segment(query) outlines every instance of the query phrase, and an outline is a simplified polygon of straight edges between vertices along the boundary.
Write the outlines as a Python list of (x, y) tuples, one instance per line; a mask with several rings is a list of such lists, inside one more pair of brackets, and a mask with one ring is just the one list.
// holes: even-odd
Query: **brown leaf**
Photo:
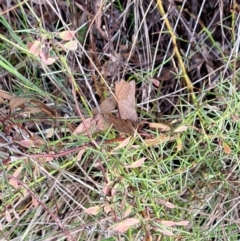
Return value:
[(71, 41), (70, 41), (64, 44), (64, 46), (67, 50), (76, 51), (78, 47), (78, 42), (79, 41), (73, 40)]
[(142, 165), (146, 159), (147, 158), (142, 157), (144, 158), (141, 158), (138, 160), (129, 165), (125, 166), (125, 168), (136, 168), (142, 166)]
[(10, 100), (9, 105), (9, 106), (11, 110), (11, 112), (14, 108), (19, 107), (30, 100), (31, 100), (30, 98), (14, 97)]
[(114, 230), (119, 232), (122, 233), (126, 231), (131, 227), (135, 225), (140, 223), (140, 220), (136, 218), (130, 218), (126, 219), (120, 222), (114, 227), (113, 228)]
[(222, 144), (224, 151), (225, 154), (230, 154), (231, 153), (231, 149), (227, 143), (223, 142), (222, 143)]
[(85, 119), (84, 123), (82, 123), (74, 130), (73, 134), (77, 135), (78, 134), (86, 134), (87, 130), (91, 133), (95, 133), (106, 130), (112, 126), (115, 130), (133, 135), (134, 134), (133, 123), (131, 120), (124, 120), (118, 117), (116, 117), (110, 114), (106, 114), (100, 115), (102, 114), (98, 114), (93, 118), (91, 118)]
[(149, 123), (149, 127), (152, 129), (158, 129), (163, 132), (170, 131), (171, 128), (167, 125), (166, 124), (158, 123)]
[(172, 136), (164, 135), (160, 135), (153, 139), (147, 139), (146, 138), (145, 143), (151, 146), (156, 146), (163, 143), (170, 141), (172, 141), (176, 139), (176, 137)]
[(104, 114), (103, 116), (107, 124), (110, 126), (112, 125), (114, 129), (115, 129), (120, 132), (128, 133), (129, 134), (134, 135), (134, 128), (133, 124), (136, 124), (131, 121), (132, 120), (126, 119), (125, 120), (118, 117), (114, 116), (110, 114)]
[(183, 132), (187, 130), (188, 128), (189, 127), (182, 125), (184, 126), (181, 126), (177, 128), (172, 132), (176, 133)]
[(66, 30), (67, 31), (63, 31), (59, 33), (59, 37), (64, 40), (67, 41), (72, 40), (73, 39), (75, 34), (76, 34), (76, 31)]
[(0, 97), (7, 100), (10, 100), (14, 97), (7, 92), (2, 90), (1, 90), (0, 91)]
[[(117, 104), (117, 103), (116, 99), (112, 96), (111, 96), (107, 98), (99, 105), (99, 109), (98, 111), (98, 108), (94, 108), (92, 111), (92, 114), (95, 115), (101, 113), (102, 114), (109, 113), (116, 108)], [(100, 110), (100, 112), (99, 111)]]
[(129, 136), (129, 137), (125, 139), (116, 147), (112, 150), (112, 152), (127, 146), (129, 143), (131, 139), (131, 136)]
[(95, 205), (97, 206), (90, 207), (86, 209), (85, 210), (86, 213), (89, 214), (93, 215), (97, 215), (102, 208), (100, 205)]
[(84, 120), (84, 123), (82, 123), (75, 129), (73, 133), (74, 135), (81, 134), (85, 134), (87, 133), (87, 129), (90, 133), (94, 133), (98, 132), (103, 131), (110, 127), (111, 126), (107, 123), (106, 123), (104, 118), (103, 115), (99, 114), (98, 114), (93, 118), (89, 118)]
[(133, 121), (137, 121), (137, 115), (135, 103), (135, 81), (133, 81), (129, 82), (129, 83), (122, 79), (119, 83), (116, 83), (115, 88), (115, 94), (117, 99), (119, 112), (122, 119), (129, 119)]

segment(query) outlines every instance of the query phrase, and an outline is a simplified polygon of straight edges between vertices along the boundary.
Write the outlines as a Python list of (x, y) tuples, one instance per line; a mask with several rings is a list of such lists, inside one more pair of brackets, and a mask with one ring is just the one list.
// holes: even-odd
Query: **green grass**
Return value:
[[(189, 43), (185, 35), (179, 36), (173, 30), (178, 28), (176, 19), (167, 16), (172, 29), (163, 28), (159, 33), (162, 38), (152, 41), (152, 37), (160, 26), (156, 25), (151, 36), (146, 29), (151, 21), (151, 11), (159, 11), (151, 3), (150, 8), (138, 5), (127, 6), (117, 1), (114, 8), (124, 22), (130, 15), (132, 19), (125, 23), (126, 29), (121, 29), (126, 35), (118, 33), (112, 43), (115, 55), (93, 27), (90, 13), (77, 28), (68, 18), (49, 28), (46, 15), (44, 21), (34, 13), (36, 5), (24, 5), (11, 15), (11, 23), (6, 15), (0, 15), (0, 22), (4, 26), (0, 33), (1, 44), (0, 48), (1, 88), (14, 96), (36, 99), (45, 104), (54, 111), (66, 113), (69, 117), (58, 117), (46, 112), (46, 108), (38, 104), (25, 103), (10, 111), (9, 101), (0, 93), (1, 100), (0, 171), (0, 240), (7, 240), (91, 240), (111, 241), (116, 240), (229, 240), (234, 241), (239, 239), (239, 134), (239, 118), (240, 104), (238, 64), (237, 54), (234, 49), (236, 42), (230, 43), (226, 40), (228, 51), (223, 50), (212, 28), (201, 24), (201, 29), (195, 31), (199, 38), (195, 49), (191, 47), (187, 57), (183, 54), (186, 49), (176, 46), (182, 56), (185, 70), (178, 66), (179, 59), (174, 57), (173, 47), (167, 48), (168, 41), (160, 41), (174, 33), (177, 41)], [(113, 150), (120, 144), (117, 140), (123, 135), (112, 129), (91, 135), (74, 135), (69, 129), (69, 124), (76, 126), (82, 121), (76, 108), (77, 104), (82, 115), (88, 119), (91, 115), (91, 110), (97, 102), (95, 85), (100, 82), (105, 83), (106, 90), (114, 90), (115, 81), (125, 76), (129, 80), (136, 79), (137, 87), (136, 97), (139, 120), (151, 123), (165, 123), (172, 127), (170, 131), (163, 133), (144, 124), (142, 129), (136, 133), (125, 147)], [(53, 46), (51, 54), (58, 59), (53, 65), (45, 66), (39, 58), (29, 53), (26, 45), (39, 37), (41, 32), (52, 37), (57, 31), (68, 29), (80, 29), (76, 37), (80, 43), (77, 51), (64, 52)], [(114, 76), (108, 76), (102, 72), (102, 65), (119, 54), (119, 45), (127, 42), (134, 55), (133, 60), (122, 59), (118, 64), (122, 69)], [(140, 223), (121, 233), (115, 231), (116, 225), (130, 218), (138, 219)], [(34, 154), (60, 153), (67, 152), (70, 148), (87, 147), (52, 159), (33, 157)], [(190, 70), (197, 53), (208, 59), (202, 68), (197, 65), (200, 75)], [(161, 81), (160, 69), (170, 67), (176, 71), (176, 79)], [(192, 77), (196, 99), (192, 101), (190, 87), (186, 87), (184, 70)], [(92, 50), (91, 37), (98, 40), (97, 47), (104, 45), (106, 53)], [(25, 106), (42, 108), (40, 112), (32, 113), (23, 113)], [(230, 18), (237, 20), (230, 15), (219, 22), (226, 31), (230, 31), (226, 23)], [(23, 139), (33, 141), (33, 145), (28, 149), (19, 144)], [(128, 166), (145, 157), (143, 164), (132, 169)], [(159, 88), (153, 85), (149, 79), (154, 77), (161, 83)], [(181, 225), (168, 225), (162, 221), (177, 222), (189, 221)], [(110, 1), (101, 1), (110, 15)], [(208, 49), (215, 57), (214, 61), (205, 54)], [(177, 133), (173, 131), (183, 126), (188, 129)], [(140, 66), (133, 66), (136, 58), (141, 59)], [(87, 213), (90, 207), (95, 207), (98, 211)], [(137, 42), (127, 35), (138, 35)], [(161, 62), (152, 56), (162, 56)], [(222, 63), (215, 66), (215, 58)], [(147, 143), (147, 139), (153, 139), (152, 145)], [(33, 20), (41, 24), (32, 26)], [(132, 29), (134, 20), (136, 30)], [(12, 161), (7, 163), (8, 155)], [(84, 13), (78, 9), (80, 15)]]

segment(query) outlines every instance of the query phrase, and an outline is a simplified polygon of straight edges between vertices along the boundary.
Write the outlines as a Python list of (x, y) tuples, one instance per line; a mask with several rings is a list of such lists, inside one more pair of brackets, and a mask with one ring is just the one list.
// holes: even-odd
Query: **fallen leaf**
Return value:
[(125, 139), (116, 147), (112, 150), (112, 152), (127, 146), (129, 143), (131, 139), (131, 136)]
[(116, 83), (115, 88), (115, 94), (117, 99), (119, 112), (122, 119), (129, 119), (133, 121), (137, 121), (137, 115), (135, 101), (135, 81), (133, 81), (129, 82), (129, 83), (122, 79), (119, 83)]
[(67, 31), (63, 31), (59, 33), (59, 37), (63, 40), (68, 41), (73, 39), (75, 34), (76, 34), (76, 31), (66, 30)]
[(22, 113), (30, 114), (34, 114), (39, 113), (41, 112), (41, 108), (38, 107), (28, 106), (26, 107), (25, 107), (23, 112)]
[(189, 225), (189, 221), (185, 220), (186, 221), (181, 221), (175, 223), (179, 226), (185, 226)]
[(188, 128), (189, 127), (182, 125), (184, 126), (181, 126), (177, 128), (172, 132), (176, 133), (183, 132), (187, 130)]
[(117, 102), (115, 98), (111, 95), (111, 96), (107, 98), (99, 105), (99, 110), (98, 108), (94, 108), (92, 111), (93, 116), (94, 115), (98, 114), (102, 114), (109, 113), (117, 107)]
[(84, 120), (84, 123), (81, 123), (73, 132), (73, 134), (77, 135), (78, 134), (86, 134), (87, 130), (91, 133), (95, 133), (106, 130), (112, 126), (115, 130), (133, 135), (134, 134), (133, 123), (131, 120), (124, 120), (118, 117), (116, 117), (110, 114), (106, 114), (100, 115), (102, 114), (98, 114), (93, 118), (89, 118)]
[(183, 147), (182, 142), (180, 135), (181, 134), (178, 134), (176, 139), (177, 143), (177, 150), (178, 152), (182, 150), (182, 145)]
[(152, 129), (158, 129), (163, 132), (171, 131), (170, 130), (171, 128), (167, 125), (166, 124), (158, 123), (149, 123), (149, 127)]
[(98, 214), (102, 207), (99, 205), (98, 205), (85, 209), (85, 211), (87, 214), (96, 215)]
[(131, 227), (135, 225), (140, 223), (140, 220), (136, 218), (129, 218), (127, 219), (126, 219), (120, 222), (115, 226), (114, 225), (113, 230), (117, 231), (121, 233), (125, 232), (126, 231)]
[(38, 201), (36, 201), (38, 200), (33, 197), (32, 198), (32, 203), (34, 207), (38, 207), (39, 205)]
[(159, 203), (171, 209), (175, 208), (176, 206), (173, 204), (167, 201), (161, 199), (157, 201), (159, 202)]
[(223, 142), (222, 143), (222, 144), (224, 151), (225, 154), (230, 154), (231, 153), (231, 149), (227, 143)]
[(134, 128), (136, 124), (137, 123), (135, 123), (128, 119), (123, 119), (110, 114), (104, 114), (103, 116), (106, 122), (110, 126), (112, 125), (113, 128), (120, 132), (128, 133), (129, 134), (134, 135)]
[[(18, 188), (19, 184), (18, 183), (14, 178), (10, 178), (9, 180), (9, 184), (15, 188), (16, 190)], [(18, 177), (21, 172), (23, 168), (21, 165), (20, 167), (18, 167), (15, 171), (12, 176), (16, 178)]]
[(125, 218), (129, 216), (131, 214), (132, 210), (132, 206), (129, 206), (125, 211), (123, 215), (123, 218)]
[(147, 158), (141, 158), (137, 161), (136, 161), (129, 165), (125, 166), (125, 168), (136, 168), (142, 166), (142, 165), (146, 159)]
[(22, 141), (18, 141), (17, 143), (24, 147), (29, 148), (35, 147), (34, 146), (34, 142), (31, 140), (20, 140)]
[(107, 214), (113, 211), (114, 209), (113, 205), (109, 204), (105, 204), (107, 205), (104, 205), (103, 209), (106, 214)]
[(10, 214), (6, 208), (5, 213), (5, 215), (6, 221), (10, 223), (11, 221), (12, 223), (12, 219)]
[(64, 44), (64, 46), (67, 50), (76, 51), (78, 47), (78, 42), (79, 41), (73, 40), (71, 41), (70, 41)]
[(150, 78), (151, 82), (157, 87), (159, 87), (160, 83), (157, 79), (153, 78)]
[(0, 97), (4, 98), (3, 99), (10, 100), (15, 97), (11, 95), (7, 92), (2, 90), (0, 90)]
[(28, 44), (27, 46), (29, 50), (29, 52), (35, 56), (38, 56), (40, 52), (41, 46), (41, 42), (37, 40), (33, 42)]
[(103, 116), (99, 114), (98, 114), (93, 118), (89, 118), (84, 120), (84, 123), (82, 123), (75, 129), (73, 133), (74, 135), (81, 134), (87, 134), (87, 129), (90, 133), (94, 133), (98, 132), (103, 131), (110, 127), (110, 126), (105, 120)]
[(156, 230), (160, 232), (164, 235), (169, 236), (174, 236), (174, 235), (171, 231), (167, 230), (159, 229), (159, 228)]
[(160, 144), (165, 143), (169, 141), (173, 141), (176, 140), (176, 137), (167, 135), (161, 135), (153, 139), (148, 139), (144, 140), (147, 145), (152, 146), (156, 146)]
[(22, 105), (32, 99), (28, 98), (18, 97), (14, 97), (10, 100), (9, 105), (9, 106), (12, 112), (13, 109)]
[(160, 223), (165, 226), (170, 227), (172, 227), (176, 225), (176, 222), (173, 221), (161, 220)]
[(117, 193), (118, 189), (117, 189), (119, 185), (119, 183), (118, 183), (114, 185), (111, 190), (111, 197), (112, 197)]
[(56, 60), (57, 59), (53, 58), (50, 57), (46, 59), (41, 59), (44, 64), (48, 65), (52, 65)]
[(112, 182), (111, 180), (108, 184), (107, 182), (107, 185), (103, 187), (103, 193), (105, 196), (108, 195), (112, 188), (114, 184), (113, 180)]

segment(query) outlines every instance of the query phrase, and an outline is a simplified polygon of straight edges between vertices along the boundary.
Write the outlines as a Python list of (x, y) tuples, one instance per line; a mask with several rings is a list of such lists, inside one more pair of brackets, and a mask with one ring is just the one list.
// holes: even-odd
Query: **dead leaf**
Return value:
[(116, 117), (110, 114), (106, 114), (102, 115), (98, 114), (92, 118), (85, 119), (84, 123), (82, 123), (74, 130), (73, 134), (77, 135), (78, 134), (86, 134), (87, 130), (91, 133), (95, 133), (106, 130), (112, 126), (115, 130), (133, 135), (134, 134), (133, 123), (131, 120), (124, 120), (118, 117)]
[(7, 100), (11, 100), (14, 96), (10, 95), (8, 92), (1, 90), (0, 91), (0, 97)]
[(129, 218), (127, 219), (126, 219), (120, 222), (115, 226), (114, 225), (113, 230), (117, 231), (121, 233), (122, 233), (126, 232), (129, 228), (135, 225), (140, 223), (140, 220), (136, 218)]
[(92, 111), (92, 114), (95, 115), (101, 113), (99, 114), (104, 114), (109, 113), (117, 107), (117, 102), (115, 98), (111, 95), (111, 96), (105, 99), (99, 106), (99, 111), (98, 108), (94, 108)]
[(162, 220), (161, 219), (160, 223), (165, 226), (167, 227), (180, 226), (187, 226), (189, 223), (190, 222), (186, 220), (177, 222), (174, 221)]
[(113, 211), (114, 209), (113, 205), (111, 204), (107, 204), (105, 205), (104, 205), (103, 209), (106, 214), (107, 214)]
[(176, 137), (175, 136), (161, 135), (153, 139), (148, 139), (144, 140), (146, 144), (152, 146), (156, 146), (163, 143), (170, 141), (176, 140)]
[(65, 30), (67, 31), (63, 31), (59, 33), (59, 37), (63, 40), (68, 41), (73, 39), (75, 34), (76, 34), (76, 31)]
[(129, 134), (134, 135), (134, 128), (136, 123), (135, 123), (128, 119), (124, 119), (114, 116), (110, 114), (104, 114), (103, 116), (105, 120), (109, 125), (110, 126), (112, 125), (114, 129), (115, 129), (120, 132), (128, 133)]
[(35, 56), (38, 56), (40, 52), (41, 46), (41, 42), (37, 40), (31, 43), (28, 43), (27, 46), (29, 50), (29, 52)]
[(67, 50), (76, 51), (78, 47), (78, 42), (79, 41), (73, 40), (71, 41), (70, 41), (64, 44), (64, 46)]
[(140, 158), (140, 159), (136, 161), (129, 165), (125, 166), (125, 168), (136, 168), (142, 166), (142, 165), (146, 159), (147, 158)]
[(32, 198), (32, 203), (34, 207), (38, 207), (39, 205), (38, 201), (36, 201), (38, 200), (33, 197)]
[(16, 189), (17, 189), (19, 185), (17, 181), (15, 180), (17, 179), (14, 179), (17, 178), (21, 172), (23, 168), (21, 165), (20, 167), (18, 167), (15, 171), (12, 176), (14, 177), (16, 177), (14, 178), (10, 178), (9, 180), (9, 184), (15, 188)]
[(18, 97), (14, 97), (10, 100), (9, 105), (9, 106), (11, 110), (11, 112), (14, 108), (19, 107), (32, 99), (28, 98)]
[(85, 212), (88, 213), (86, 214), (97, 215), (102, 208), (100, 205), (98, 205), (85, 209)]
[(113, 180), (112, 182), (111, 180), (108, 184), (107, 182), (107, 185), (103, 187), (103, 193), (105, 196), (108, 195), (112, 188), (114, 184)]
[(185, 226), (189, 225), (189, 221), (185, 220), (186, 221), (181, 221), (175, 223), (179, 226)]
[(56, 60), (57, 59), (53, 58), (50, 57), (46, 59), (41, 59), (44, 64), (48, 65), (52, 65)]
[(182, 146), (182, 141), (180, 135), (181, 134), (178, 134), (176, 139), (177, 143), (177, 150), (178, 152), (182, 150), (183, 144)]
[(167, 125), (166, 124), (158, 123), (149, 123), (149, 127), (152, 129), (158, 129), (162, 132), (165, 132), (170, 131), (171, 128)]
[(127, 146), (129, 143), (131, 139), (131, 136), (125, 139), (116, 147), (112, 150), (112, 152)]
[(93, 118), (89, 118), (84, 120), (84, 123), (82, 123), (75, 129), (73, 133), (74, 135), (81, 134), (85, 134), (87, 133), (87, 129), (90, 133), (95, 133), (106, 130), (106, 129), (110, 127), (110, 126), (105, 120), (103, 116), (99, 114), (98, 114)]
[(173, 204), (167, 201), (161, 199), (157, 201), (159, 202), (159, 203), (171, 209), (175, 208), (176, 206)]
[(157, 79), (153, 78), (150, 78), (150, 81), (157, 87), (159, 87), (160, 83)]
[(177, 128), (172, 132), (176, 133), (183, 132), (187, 130), (188, 128), (189, 127), (182, 125), (184, 126), (181, 126)]
[(132, 206), (129, 206), (125, 211), (123, 215), (123, 218), (125, 218), (129, 216), (131, 214), (132, 210)]
[(160, 223), (165, 226), (170, 227), (176, 226), (176, 222), (173, 221), (161, 220)]
[(161, 232), (163, 235), (170, 236), (174, 236), (174, 234), (170, 231), (165, 229), (165, 230), (157, 228), (157, 231)]
[(5, 213), (5, 215), (6, 221), (10, 223), (11, 221), (12, 223), (12, 219), (10, 214), (6, 208)]
[(222, 143), (222, 144), (224, 151), (225, 154), (230, 154), (231, 153), (231, 149), (227, 143), (223, 142)]
[(137, 115), (135, 101), (135, 81), (133, 81), (129, 82), (129, 83), (122, 79), (119, 83), (116, 83), (115, 88), (115, 94), (117, 99), (119, 112), (122, 119), (129, 119), (133, 121), (137, 121)]

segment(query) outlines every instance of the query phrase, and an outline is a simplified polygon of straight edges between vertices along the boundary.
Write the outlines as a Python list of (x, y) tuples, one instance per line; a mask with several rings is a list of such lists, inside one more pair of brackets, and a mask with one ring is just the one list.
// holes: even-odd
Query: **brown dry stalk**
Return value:
[(188, 75), (183, 62), (182, 57), (178, 48), (177, 45), (176, 37), (174, 33), (171, 25), (166, 15), (165, 11), (163, 7), (162, 0), (157, 0), (157, 6), (160, 13), (163, 18), (164, 21), (172, 39), (173, 49), (174, 49), (174, 53), (178, 61), (183, 74), (183, 78), (185, 79), (185, 82), (190, 93), (192, 99), (195, 104), (196, 101), (196, 96), (193, 90), (193, 86), (191, 81)]
[(51, 217), (63, 232), (68, 238), (69, 241), (74, 241), (76, 240), (72, 235), (64, 226), (60, 220), (45, 204), (45, 203), (40, 200), (37, 196), (27, 185), (17, 178), (9, 174), (7, 174), (7, 177), (11, 179), (13, 179), (17, 182), (18, 182), (20, 186), (21, 186), (28, 191), (32, 198), (33, 198), (37, 201), (39, 205), (43, 207), (43, 208)]

